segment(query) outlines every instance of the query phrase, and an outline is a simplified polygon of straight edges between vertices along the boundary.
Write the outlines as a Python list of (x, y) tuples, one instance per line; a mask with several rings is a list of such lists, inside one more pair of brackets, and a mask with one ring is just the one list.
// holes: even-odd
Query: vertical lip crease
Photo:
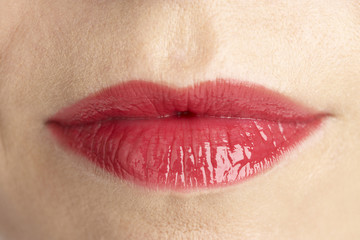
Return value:
[(292, 149), (320, 126), (323, 119), (332, 115), (325, 112), (319, 112), (304, 106), (262, 86), (236, 81), (219, 79), (201, 83), (192, 87), (177, 89), (146, 81), (131, 81), (105, 89), (61, 110), (47, 120), (46, 124), (59, 142), (65, 149), (72, 150), (102, 168), (122, 179), (151, 188), (162, 188), (176, 190), (184, 190), (196, 188), (223, 186), (240, 182), (258, 174), (274, 166), (284, 152)]

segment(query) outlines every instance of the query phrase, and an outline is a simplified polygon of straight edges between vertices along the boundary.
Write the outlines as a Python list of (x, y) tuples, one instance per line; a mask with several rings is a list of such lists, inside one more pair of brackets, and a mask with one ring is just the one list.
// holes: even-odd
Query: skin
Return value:
[[(359, 0), (253, 1), (205, 1), (71, 0), (0, 0), (0, 233), (7, 239), (267, 239), (360, 239), (360, 146), (360, 4)], [(150, 191), (122, 181), (99, 169), (81, 157), (60, 147), (43, 123), (59, 110), (105, 87), (133, 79), (144, 79), (178, 87), (182, 87), (219, 77), (247, 81), (263, 85), (314, 109), (332, 114), (317, 131), (302, 144), (283, 156), (283, 161), (271, 170), (235, 186), (205, 191), (195, 191), (186, 194), (167, 191)]]

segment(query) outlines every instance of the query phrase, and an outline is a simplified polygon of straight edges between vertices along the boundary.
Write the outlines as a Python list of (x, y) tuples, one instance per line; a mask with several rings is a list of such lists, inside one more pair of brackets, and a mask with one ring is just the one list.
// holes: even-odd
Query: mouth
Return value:
[(225, 80), (217, 80), (202, 83), (188, 88), (176, 89), (164, 85), (143, 81), (131, 81), (103, 90), (61, 110), (48, 120), (46, 124), (60, 144), (84, 157), (101, 168), (124, 180), (150, 188), (180, 190), (185, 189), (218, 187), (238, 183), (264, 172), (278, 163), (282, 154), (290, 150), (305, 139), (311, 133), (320, 127), (321, 123), (329, 114), (315, 111), (261, 86)]

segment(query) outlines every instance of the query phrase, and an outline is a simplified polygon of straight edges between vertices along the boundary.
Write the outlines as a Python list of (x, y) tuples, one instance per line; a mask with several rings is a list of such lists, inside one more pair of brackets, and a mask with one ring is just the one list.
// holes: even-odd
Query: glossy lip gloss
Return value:
[(127, 82), (101, 91), (61, 110), (45, 123), (62, 145), (82, 155), (100, 167), (122, 179), (151, 188), (160, 188), (178, 190), (223, 186), (240, 182), (268, 169), (276, 163), (281, 155), (299, 143), (318, 127), (328, 114), (316, 112), (264, 87), (247, 83), (228, 80), (207, 81), (191, 87), (177, 89), (151, 82), (135, 80)]

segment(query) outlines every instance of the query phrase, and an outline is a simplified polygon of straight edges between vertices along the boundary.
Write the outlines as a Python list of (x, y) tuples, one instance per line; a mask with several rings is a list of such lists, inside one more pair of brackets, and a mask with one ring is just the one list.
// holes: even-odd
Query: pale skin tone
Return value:
[[(0, 0), (0, 234), (7, 239), (330, 239), (360, 239), (360, 123), (360, 4), (358, 0), (256, 1), (190, 1), (40, 0)], [(144, 79), (178, 87), (182, 87), (221, 77), (262, 84), (314, 109), (333, 114), (319, 130), (294, 150), (283, 156), (284, 161), (268, 172), (232, 187), (186, 194), (150, 191), (122, 181), (98, 169), (81, 157), (59, 146), (44, 125), (45, 120), (61, 109), (105, 87), (133, 79)]]

